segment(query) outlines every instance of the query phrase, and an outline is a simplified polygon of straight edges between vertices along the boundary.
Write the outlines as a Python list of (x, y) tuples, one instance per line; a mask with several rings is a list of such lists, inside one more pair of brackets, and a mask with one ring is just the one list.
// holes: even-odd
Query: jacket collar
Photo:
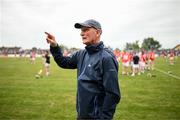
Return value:
[(101, 50), (102, 48), (103, 50), (104, 45), (102, 41), (99, 42), (99, 43), (92, 45), (86, 46), (85, 48), (89, 54), (92, 54), (97, 52)]

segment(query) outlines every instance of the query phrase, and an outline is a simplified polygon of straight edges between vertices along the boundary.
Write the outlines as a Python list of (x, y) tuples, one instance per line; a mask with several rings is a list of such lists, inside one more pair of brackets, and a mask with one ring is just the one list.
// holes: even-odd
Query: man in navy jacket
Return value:
[(75, 53), (68, 57), (63, 56), (61, 48), (58, 45), (56, 41), (54, 36), (46, 32), (45, 33), (47, 36), (46, 40), (50, 45), (50, 50), (53, 56), (55, 61), (60, 67), (70, 69), (77, 69), (77, 96), (76, 100), (77, 118), (79, 120), (83, 120), (87, 119), (89, 120), (93, 119), (94, 120), (98, 119), (99, 120), (103, 120), (107, 119), (109, 120), (113, 119), (113, 116), (115, 112), (117, 104), (119, 103), (121, 96), (118, 81), (118, 63), (112, 52), (105, 48), (103, 42), (99, 40), (102, 33), (102, 31), (100, 23), (92, 19), (91, 19), (81, 23), (77, 23), (73, 26), (78, 29), (81, 29), (81, 33), (82, 41), (86, 46), (84, 50), (81, 50)]

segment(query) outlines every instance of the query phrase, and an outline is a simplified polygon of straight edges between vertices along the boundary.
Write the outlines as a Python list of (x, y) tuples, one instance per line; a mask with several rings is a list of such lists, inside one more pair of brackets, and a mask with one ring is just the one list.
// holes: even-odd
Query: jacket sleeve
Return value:
[(50, 50), (53, 57), (55, 61), (58, 65), (59, 66), (63, 68), (74, 69), (78, 68), (77, 67), (77, 52), (72, 55), (73, 56), (69, 56), (67, 57), (63, 56), (61, 48), (59, 46), (55, 47), (50, 46)]
[(102, 115), (103, 119), (112, 119), (115, 112), (116, 106), (119, 102), (121, 97), (118, 81), (118, 63), (115, 58), (114, 59), (111, 55), (111, 57), (107, 57), (103, 59), (103, 84), (105, 92), (105, 96), (102, 110)]

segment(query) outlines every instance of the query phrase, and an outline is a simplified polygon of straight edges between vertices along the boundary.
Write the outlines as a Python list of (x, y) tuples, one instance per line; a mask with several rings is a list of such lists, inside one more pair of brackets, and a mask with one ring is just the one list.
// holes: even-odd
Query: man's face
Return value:
[(94, 28), (90, 27), (82, 27), (81, 30), (81, 34), (80, 34), (82, 38), (83, 44), (88, 45), (97, 44), (95, 43), (99, 42), (100, 34), (100, 32)]

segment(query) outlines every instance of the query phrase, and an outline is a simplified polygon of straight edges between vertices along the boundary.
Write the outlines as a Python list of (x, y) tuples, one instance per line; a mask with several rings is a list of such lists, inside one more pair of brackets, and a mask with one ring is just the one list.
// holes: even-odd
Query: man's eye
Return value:
[(89, 30), (89, 28), (86, 28), (82, 29), (83, 32), (85, 32)]

